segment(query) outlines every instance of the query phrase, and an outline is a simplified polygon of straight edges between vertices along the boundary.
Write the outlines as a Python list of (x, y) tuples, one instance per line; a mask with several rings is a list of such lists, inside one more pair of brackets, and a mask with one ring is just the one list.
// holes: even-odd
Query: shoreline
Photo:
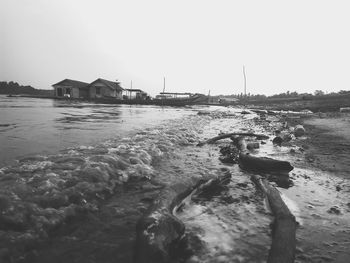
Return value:
[[(49, 235), (38, 241), (33, 234), (29, 240), (19, 236), (24, 243), (25, 262), (72, 262), (85, 262), (89, 260), (96, 262), (111, 262), (111, 259), (123, 262), (132, 262), (135, 237), (135, 226), (137, 221), (149, 208), (165, 185), (180, 180), (183, 174), (189, 177), (207, 175), (220, 167), (225, 167), (232, 171), (231, 194), (227, 196), (227, 200), (233, 200), (233, 203), (225, 203), (226, 210), (241, 209), (247, 205), (243, 200), (253, 203), (257, 201), (247, 195), (247, 190), (255, 191), (247, 173), (241, 171), (238, 165), (225, 165), (218, 163), (219, 149), (225, 142), (208, 145), (200, 149), (195, 146), (197, 141), (209, 138), (219, 133), (237, 129), (233, 124), (238, 124), (242, 129), (253, 130), (271, 135), (281, 123), (284, 117), (278, 116), (268, 116), (266, 121), (254, 114), (241, 114), (240, 112), (229, 114), (214, 112), (208, 116), (196, 116), (186, 122), (190, 125), (184, 132), (182, 121), (164, 134), (164, 145), (159, 148), (171, 157), (169, 163), (164, 164), (166, 159), (159, 159), (163, 164), (149, 163), (154, 172), (154, 178), (146, 173), (146, 177), (139, 178), (135, 177), (121, 184), (117, 183), (113, 194), (98, 190), (87, 199), (89, 206), (84, 205), (84, 210), (67, 210), (68, 218), (62, 224), (50, 223)], [(323, 155), (322, 148), (314, 148), (320, 143), (312, 137), (323, 139), (327, 138), (333, 142), (333, 134), (327, 134), (318, 123), (309, 122), (317, 119), (315, 115), (297, 118), (293, 115), (289, 120), (291, 125), (304, 124), (306, 129), (306, 138), (298, 138), (280, 148), (272, 147), (270, 139), (261, 147), (262, 155), (268, 155), (278, 159), (289, 160), (296, 168), (289, 174), (295, 185), (287, 189), (277, 188), (298, 206), (297, 219), (300, 224), (297, 230), (297, 261), (302, 262), (317, 262), (331, 258), (337, 256), (336, 262), (346, 262), (348, 245), (343, 237), (349, 233), (347, 202), (349, 195), (346, 190), (350, 188), (348, 180), (342, 182), (336, 178), (337, 172), (330, 169), (323, 172), (316, 161), (310, 162), (310, 156)], [(60, 164), (65, 168), (64, 177), (76, 164), (85, 163), (84, 159), (78, 157), (63, 159)], [(113, 153), (96, 148), (96, 152), (91, 152), (91, 160), (98, 161), (102, 156), (105, 164), (114, 162), (107, 156)], [(172, 155), (168, 148), (173, 148), (171, 140), (175, 140), (180, 133), (184, 134), (176, 147), (186, 158), (185, 162), (176, 154)], [(93, 180), (99, 180), (94, 173), (100, 173), (88, 166), (81, 175), (87, 174)], [(333, 214), (328, 212), (333, 205), (339, 205), (340, 214)], [(135, 137), (140, 144), (146, 137), (143, 132)], [(54, 204), (61, 202), (66, 206), (65, 199), (51, 199)], [(291, 152), (295, 145), (299, 146), (304, 151)], [(117, 167), (124, 167), (126, 159), (116, 163)], [(157, 141), (160, 134), (150, 132), (151, 136)], [(325, 241), (332, 245), (323, 250)], [(195, 126), (193, 120), (204, 125), (199, 127)], [(338, 151), (333, 162), (339, 162)], [(336, 141), (340, 143), (345, 139), (341, 137)], [(260, 214), (255, 212), (254, 217), (259, 218)], [(5, 173), (8, 181), (11, 174)], [(193, 133), (194, 129), (199, 129), (197, 133)], [(81, 151), (93, 151), (87, 148)], [(200, 173), (193, 175), (193, 170)], [(3, 256), (10, 252), (3, 251)], [(27, 169), (31, 168), (29, 160)], [(143, 175), (145, 170), (138, 171)], [(126, 150), (121, 146), (120, 151)], [(65, 164), (72, 161), (72, 165)], [(57, 160), (53, 157), (52, 162)]]
[[(298, 146), (305, 147), (305, 157), (309, 165), (321, 170), (333, 173), (338, 176), (345, 179), (350, 179), (349, 170), (350, 172), (350, 164), (349, 160), (350, 154), (350, 114), (332, 114), (331, 113), (301, 118), (298, 124), (302, 124), (306, 130), (307, 138), (304, 140), (299, 142)], [(293, 120), (294, 123), (294, 125), (299, 120)]]
[(209, 106), (232, 107), (252, 109), (282, 111), (311, 111), (315, 113), (339, 112), (340, 108), (350, 107), (350, 95), (338, 96), (321, 96), (306, 100), (298, 98), (296, 99), (290, 99), (286, 98), (256, 101), (244, 101), (230, 104), (226, 103), (206, 103), (186, 102), (179, 100), (166, 101), (138, 100), (121, 100), (110, 98), (84, 99), (76, 98), (60, 98), (52, 96), (17, 94), (9, 97), (36, 98), (71, 101), (74, 102), (83, 102), (96, 103), (109, 104), (142, 105), (171, 106), (177, 107), (196, 106)]

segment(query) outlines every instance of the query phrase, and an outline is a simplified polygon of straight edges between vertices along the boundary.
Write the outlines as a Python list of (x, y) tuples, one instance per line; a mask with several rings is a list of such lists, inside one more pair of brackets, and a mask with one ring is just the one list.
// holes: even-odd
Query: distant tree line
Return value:
[(256, 100), (277, 99), (312, 99), (313, 97), (326, 96), (331, 96), (346, 95), (346, 94), (350, 95), (350, 90), (346, 91), (347, 90), (342, 90), (338, 92), (334, 92), (328, 93), (327, 94), (321, 90), (315, 90), (313, 94), (309, 93), (299, 93), (295, 91), (293, 92), (288, 91), (283, 93), (273, 95), (269, 96), (258, 94), (253, 94), (247, 93), (246, 97), (243, 93), (238, 94), (226, 95), (220, 95), (216, 97), (225, 98), (233, 98), (242, 99), (246, 98), (250, 100)]
[(11, 81), (7, 82), (3, 81), (1, 82), (0, 83), (0, 94), (17, 95), (21, 94), (34, 95), (50, 96), (54, 94), (52, 90), (44, 90), (36, 89), (31, 86), (27, 85), (25, 86), (21, 85), (16, 82)]
[[(221, 95), (211, 96), (211, 100), (216, 100), (220, 98), (233, 98), (242, 99), (246, 98), (250, 100), (255, 100), (278, 99), (312, 99), (313, 97), (326, 96), (333, 96), (346, 95), (346, 94), (350, 95), (350, 90), (342, 90), (338, 92), (332, 92), (327, 94), (321, 90), (315, 90), (313, 94), (309, 93), (299, 93), (295, 91), (291, 92), (289, 91), (282, 93), (269, 96), (258, 94), (251, 94), (249, 92), (246, 96), (242, 93), (229, 95)], [(28, 85), (24, 86), (12, 81), (7, 82), (3, 81), (0, 81), (0, 94), (18, 95), (21, 94), (35, 95), (46, 96), (53, 96), (53, 90), (46, 90), (36, 89)]]

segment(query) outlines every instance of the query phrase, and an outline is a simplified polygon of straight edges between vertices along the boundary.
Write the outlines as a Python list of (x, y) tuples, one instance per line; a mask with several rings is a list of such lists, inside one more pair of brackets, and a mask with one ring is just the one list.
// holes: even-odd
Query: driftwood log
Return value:
[(136, 228), (136, 243), (134, 261), (136, 263), (162, 263), (171, 262), (174, 254), (177, 254), (177, 248), (181, 242), (185, 232), (185, 226), (178, 218), (173, 215), (173, 211), (178, 208), (182, 201), (189, 195), (197, 191), (197, 193), (210, 190), (211, 187), (224, 184), (229, 181), (231, 174), (226, 172), (224, 175), (205, 180), (201, 179), (195, 180), (189, 180), (184, 183), (175, 184), (165, 188), (150, 208), (138, 222)]
[(250, 154), (247, 150), (247, 145), (245, 141), (244, 137), (238, 137), (234, 142), (236, 146), (240, 151), (239, 158), (238, 157), (240, 167), (247, 170), (263, 172), (274, 172), (287, 173), (293, 170), (294, 168), (289, 162), (285, 161), (278, 160), (266, 157), (257, 157)]
[[(138, 222), (136, 228), (136, 241), (134, 263), (163, 263), (172, 262), (183, 237), (185, 232), (185, 226), (178, 218), (174, 216), (173, 212), (180, 207), (183, 200), (188, 196), (192, 194), (210, 190), (213, 187), (228, 181), (227, 174), (222, 177), (212, 178), (205, 180), (197, 179), (169, 186), (165, 188), (154, 202), (150, 208)], [(253, 175), (253, 180), (257, 185), (266, 195), (275, 218), (273, 232), (273, 239), (268, 259), (268, 263), (288, 263), (294, 261), (295, 245), (295, 230), (296, 226), (295, 219), (281, 198), (277, 190), (259, 176)], [(289, 166), (282, 162), (268, 158), (261, 158), (250, 156), (246, 151), (246, 144), (243, 137), (237, 140), (238, 147), (241, 151), (240, 156), (241, 162), (244, 167), (250, 167), (253, 163), (257, 167), (264, 165), (275, 168), (280, 167), (289, 171), (294, 168), (287, 162)], [(259, 139), (265, 139), (269, 138), (268, 136), (249, 133), (231, 133), (218, 136), (199, 144), (200, 146), (208, 143), (212, 143), (218, 140), (235, 136), (253, 136)]]
[(296, 239), (296, 221), (294, 215), (290, 211), (287, 206), (282, 199), (278, 191), (275, 187), (271, 186), (267, 180), (257, 175), (252, 175), (252, 179), (259, 189), (265, 194), (267, 198), (272, 212), (274, 216), (274, 220), (272, 232), (272, 244), (269, 253), (267, 263), (290, 263), (294, 262), (295, 257)]
[[(268, 200), (272, 212), (275, 218), (274, 220), (272, 232), (272, 242), (268, 257), (267, 263), (294, 263), (296, 243), (296, 223), (294, 215), (290, 211), (282, 199), (277, 189), (269, 184), (267, 180), (258, 175), (252, 175), (252, 179), (259, 189), (264, 193)], [(240, 137), (235, 140), (235, 144), (240, 151), (239, 158), (239, 163), (242, 168), (248, 170), (254, 170), (260, 172), (280, 172), (282, 177), (283, 176), (293, 169), (289, 162), (272, 159), (272, 158), (252, 156), (247, 150), (246, 144), (244, 138)]]
[(218, 136), (214, 137), (203, 142), (198, 143), (197, 146), (202, 146), (206, 144), (211, 144), (219, 140), (220, 140), (232, 137), (233, 136), (243, 136), (252, 137), (256, 137), (256, 139), (260, 140), (264, 140), (269, 139), (269, 136), (263, 135), (263, 134), (245, 133), (228, 133), (226, 134), (222, 134)]
[(257, 157), (245, 152), (239, 154), (239, 165), (243, 168), (247, 170), (257, 171), (262, 172), (276, 172), (287, 173), (293, 170), (294, 168), (289, 162), (285, 161), (278, 160), (266, 157)]
[[(211, 179), (201, 184), (191, 193), (191, 197), (196, 196), (207, 196), (211, 197), (216, 194), (216, 193), (221, 192), (225, 185), (226, 185), (230, 182), (231, 178), (231, 173), (228, 172), (224, 174), (224, 175), (217, 178)], [(180, 207), (175, 207), (174, 211), (175, 210)]]
[(178, 184), (164, 189), (148, 211), (138, 222), (136, 228), (136, 248), (134, 262), (141, 263), (141, 262), (148, 263), (168, 262), (170, 259), (170, 250), (179, 242), (185, 231), (185, 227), (183, 223), (174, 216), (171, 213), (173, 207), (177, 200), (188, 195), (191, 191), (186, 189), (185, 185)]

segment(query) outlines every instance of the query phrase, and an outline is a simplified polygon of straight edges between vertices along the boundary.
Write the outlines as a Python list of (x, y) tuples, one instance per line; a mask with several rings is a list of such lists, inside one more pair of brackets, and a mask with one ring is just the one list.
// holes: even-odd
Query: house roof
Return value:
[(140, 89), (123, 89), (130, 92), (134, 92), (147, 93), (145, 92)]
[(160, 92), (161, 95), (195, 95), (192, 93), (187, 93), (189, 92), (184, 93), (170, 92)]
[(75, 80), (67, 79), (65, 79), (57, 83), (52, 85), (53, 87), (58, 86), (70, 86), (74, 87), (83, 88), (89, 85), (89, 83), (79, 81)]
[(92, 85), (98, 82), (102, 83), (106, 86), (110, 88), (118, 91), (122, 91), (123, 89), (120, 85), (120, 83), (119, 82), (115, 82), (99, 78), (98, 79), (89, 84), (90, 85)]

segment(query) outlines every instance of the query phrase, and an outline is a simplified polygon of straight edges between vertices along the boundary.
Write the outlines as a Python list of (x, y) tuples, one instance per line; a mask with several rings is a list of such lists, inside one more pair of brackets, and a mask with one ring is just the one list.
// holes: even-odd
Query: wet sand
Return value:
[(350, 208), (350, 180), (350, 161), (350, 115), (333, 113), (323, 114), (325, 113), (288, 120), (291, 125), (302, 124), (306, 130), (306, 135), (292, 142), (303, 149), (303, 155), (296, 158), (294, 163), (297, 168), (292, 173), (295, 187), (283, 191), (297, 203), (298, 207), (297, 213), (302, 222), (297, 233), (298, 241), (297, 258), (297, 262), (348, 262), (350, 255), (349, 249), (350, 245), (350, 220), (349, 216)]
[(350, 115), (346, 115), (346, 114), (331, 116), (333, 114), (324, 114), (324, 116), (320, 118), (319, 116), (309, 119), (303, 120), (303, 123), (307, 130), (308, 138), (305, 142), (309, 147), (306, 158), (316, 167), (320, 169), (332, 172), (337, 176), (340, 176), (346, 179), (350, 179), (349, 170), (350, 172)]

